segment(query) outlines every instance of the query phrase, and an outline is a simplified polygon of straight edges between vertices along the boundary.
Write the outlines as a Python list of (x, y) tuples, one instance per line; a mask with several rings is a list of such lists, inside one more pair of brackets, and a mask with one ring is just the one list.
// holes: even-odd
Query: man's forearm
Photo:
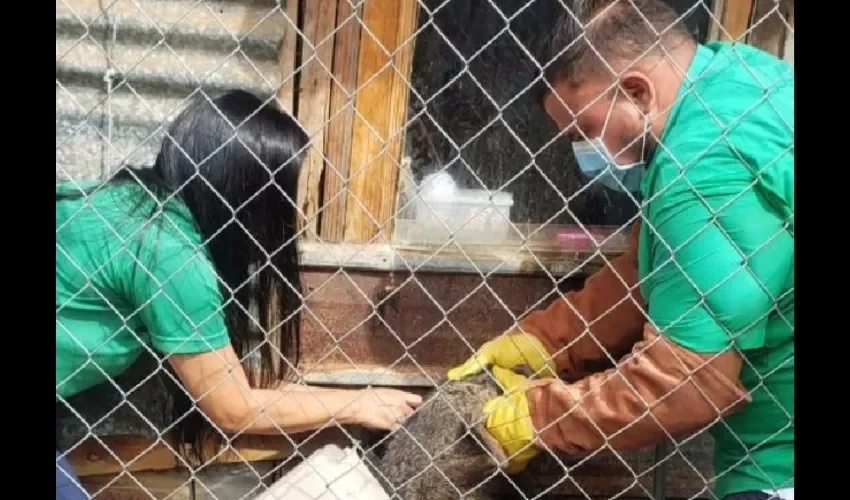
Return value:
[(613, 259), (599, 271), (588, 278), (581, 290), (568, 292), (563, 297), (558, 297), (545, 309), (533, 312), (519, 323), (520, 329), (539, 338), (554, 357), (558, 370), (568, 373), (584, 372), (587, 361), (607, 359), (609, 356), (615, 360), (627, 353), (640, 338), (645, 318), (643, 311), (643, 300), (637, 288), (637, 243), (639, 228), (637, 223), (633, 226), (629, 249), (625, 253)]
[(556, 380), (534, 382), (527, 392), (534, 427), (542, 444), (570, 454), (588, 453), (607, 445), (618, 450), (631, 450), (660, 442), (669, 435), (675, 436), (704, 428), (721, 417), (739, 410), (750, 400), (749, 396), (738, 380), (741, 363), (740, 356), (734, 350), (714, 355), (700, 355), (684, 349), (658, 335), (647, 325), (644, 340), (635, 345), (632, 353), (615, 368), (571, 384)]

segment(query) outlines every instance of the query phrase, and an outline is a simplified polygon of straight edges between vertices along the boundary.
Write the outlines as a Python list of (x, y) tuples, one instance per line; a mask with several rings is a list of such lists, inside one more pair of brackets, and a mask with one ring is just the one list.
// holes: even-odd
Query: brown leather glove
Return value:
[(607, 265), (587, 279), (582, 290), (569, 292), (557, 298), (545, 309), (532, 312), (519, 322), (520, 329), (539, 338), (554, 358), (558, 371), (569, 375), (587, 371), (586, 365), (587, 361), (604, 360), (610, 355), (615, 361), (627, 353), (640, 338), (644, 322), (644, 302), (638, 289), (637, 246), (640, 226), (637, 221), (632, 228), (629, 250), (610, 261)]
[(552, 379), (531, 382), (527, 393), (531, 417), (537, 436), (537, 442), (569, 454), (589, 453), (607, 444), (615, 450), (632, 450), (663, 441), (668, 435), (675, 436), (704, 428), (717, 420), (741, 409), (752, 399), (737, 379), (743, 360), (734, 348), (720, 354), (702, 355), (687, 350), (659, 335), (648, 323), (644, 329), (644, 340), (636, 344), (631, 353), (614, 368), (585, 378), (572, 384)]

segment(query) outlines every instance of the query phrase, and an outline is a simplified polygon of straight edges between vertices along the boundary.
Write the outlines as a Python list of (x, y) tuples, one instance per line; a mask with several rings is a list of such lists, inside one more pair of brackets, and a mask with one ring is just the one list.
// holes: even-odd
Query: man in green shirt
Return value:
[[(724, 499), (793, 499), (794, 467), (794, 131), (793, 70), (789, 64), (750, 46), (727, 43), (697, 44), (671, 8), (659, 0), (592, 0), (572, 3), (578, 20), (568, 17), (554, 38), (557, 51), (545, 75), (551, 87), (544, 101), (548, 114), (571, 139), (579, 168), (596, 182), (632, 194), (640, 205), (640, 221), (633, 229), (633, 247), (586, 281), (584, 290), (570, 293), (524, 318), (515, 330), (486, 343), (469, 361), (449, 372), (450, 378), (463, 378), (488, 363), (504, 369), (527, 363), (545, 377), (531, 383), (507, 370), (495, 369), (496, 376), (511, 392), (486, 404), (487, 426), (513, 458), (507, 469), (516, 472), (543, 447), (579, 455), (607, 447), (625, 451), (709, 429), (715, 441), (713, 493)], [(615, 360), (629, 353), (612, 369), (568, 384), (546, 374), (583, 372), (588, 360)]]

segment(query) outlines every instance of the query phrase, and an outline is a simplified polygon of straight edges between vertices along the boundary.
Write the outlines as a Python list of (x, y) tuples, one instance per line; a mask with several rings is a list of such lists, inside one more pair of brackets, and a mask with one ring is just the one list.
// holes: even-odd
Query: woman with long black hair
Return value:
[[(155, 354), (180, 382), (173, 393), (174, 436), (196, 454), (223, 440), (223, 433), (277, 434), (313, 430), (333, 421), (391, 431), (422, 402), (418, 395), (394, 390), (353, 390), (309, 388), (287, 381), (298, 361), (301, 294), (295, 224), (297, 179), (308, 137), (291, 117), (247, 92), (233, 91), (215, 99), (201, 97), (189, 105), (170, 125), (153, 168), (128, 168), (103, 184), (58, 183), (56, 211), (56, 387), (57, 399), (66, 399), (125, 371), (145, 349)], [(62, 454), (57, 449), (57, 498), (87, 498)]]

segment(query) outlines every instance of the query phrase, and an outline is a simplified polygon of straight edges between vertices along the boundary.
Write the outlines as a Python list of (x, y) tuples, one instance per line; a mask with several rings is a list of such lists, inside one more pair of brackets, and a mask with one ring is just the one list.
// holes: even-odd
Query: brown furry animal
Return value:
[[(488, 445), (486, 433), (480, 431), (483, 420), (482, 407), (487, 400), (500, 394), (499, 387), (486, 372), (458, 382), (447, 382), (427, 395), (419, 409), (405, 422), (403, 428), (389, 436), (383, 444), (383, 450), (377, 450), (373, 462), (377, 470), (376, 474), (387, 492), (394, 498), (409, 500), (444, 500), (464, 498), (468, 499), (487, 500), (491, 498), (485, 491), (470, 492), (498, 471), (498, 459), (505, 458), (497, 446)], [(491, 456), (492, 449), (502, 456)]]
[(407, 420), (402, 428), (388, 436), (381, 445), (367, 456), (374, 473), (391, 498), (402, 500), (493, 500), (507, 498), (524, 498), (521, 494), (533, 496), (544, 492), (538, 480), (544, 468), (553, 465), (554, 458), (546, 451), (537, 456), (523, 472), (508, 479), (499, 469), (499, 464), (504, 464), (506, 458), (501, 448), (483, 428), (483, 406), (486, 401), (501, 394), (500, 387), (488, 373), (484, 372), (460, 381), (444, 383), (427, 394), (420, 408)]

